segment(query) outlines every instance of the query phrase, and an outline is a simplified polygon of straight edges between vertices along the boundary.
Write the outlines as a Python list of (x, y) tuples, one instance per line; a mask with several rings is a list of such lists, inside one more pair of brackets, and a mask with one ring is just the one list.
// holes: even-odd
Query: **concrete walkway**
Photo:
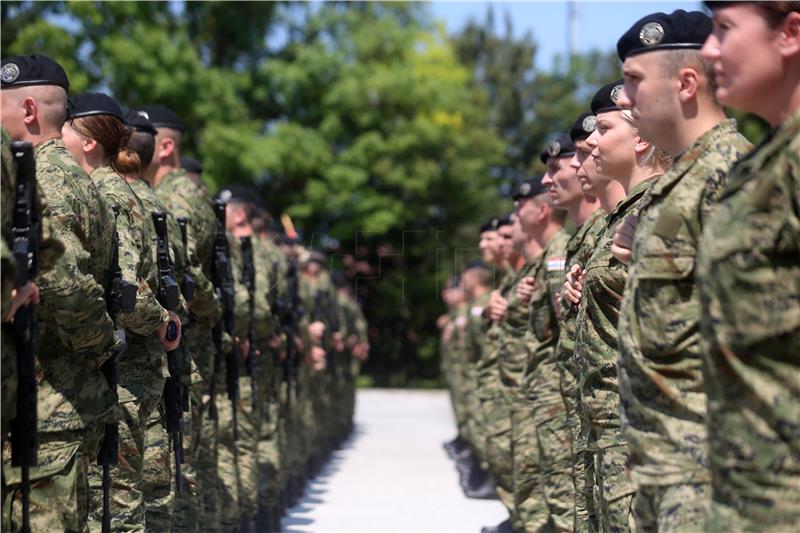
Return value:
[(341, 449), (336, 452), (317, 478), (311, 482), (299, 504), (290, 510), (283, 522), (284, 531), (292, 533), (329, 532), (430, 532), (477, 533), (482, 526), (494, 526), (506, 518), (505, 509), (498, 500), (473, 500), (463, 497), (454, 464), (447, 458), (441, 444), (456, 435), (447, 393), (442, 391), (365, 390), (358, 393), (354, 433)]

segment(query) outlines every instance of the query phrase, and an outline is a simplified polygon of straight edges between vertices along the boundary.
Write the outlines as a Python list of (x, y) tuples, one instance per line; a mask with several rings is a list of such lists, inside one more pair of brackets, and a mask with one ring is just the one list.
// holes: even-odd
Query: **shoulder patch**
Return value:
[(470, 314), (474, 317), (479, 317), (482, 315), (484, 307), (475, 306), (470, 309)]

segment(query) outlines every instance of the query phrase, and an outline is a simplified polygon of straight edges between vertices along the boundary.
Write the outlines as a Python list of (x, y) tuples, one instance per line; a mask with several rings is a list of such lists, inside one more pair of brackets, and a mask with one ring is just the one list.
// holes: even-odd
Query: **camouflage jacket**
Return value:
[(216, 231), (216, 218), (208, 198), (186, 175), (182, 169), (173, 171), (165, 175), (154, 190), (164, 206), (176, 217), (184, 217), (188, 219), (187, 244), (189, 271), (196, 284), (194, 299), (190, 307), (191, 317), (205, 327), (212, 327), (221, 317), (221, 307), (215, 295), (211, 277), (211, 269), (213, 257), (213, 248)]
[(530, 320), (531, 330), (536, 341), (535, 348), (529, 356), (525, 371), (526, 376), (524, 388), (528, 397), (540, 401), (555, 401), (561, 403), (560, 394), (554, 398), (543, 398), (545, 393), (532, 385), (538, 381), (537, 373), (547, 377), (548, 381), (554, 377), (557, 384), (557, 368), (555, 356), (555, 349), (559, 335), (558, 322), (561, 312), (559, 303), (561, 289), (564, 281), (566, 258), (566, 245), (571, 235), (564, 229), (560, 229), (545, 245), (541, 259), (542, 264), (537, 273), (530, 305)]
[(735, 166), (715, 208), (705, 226), (698, 257), (698, 282), (703, 311), (702, 324), (705, 364), (705, 386), (708, 397), (709, 451), (715, 496), (734, 506), (755, 501), (776, 502), (769, 506), (769, 515), (791, 513), (796, 524), (800, 473), (800, 408), (800, 258), (800, 111), (796, 111), (758, 148)]
[[(483, 345), (481, 351), (481, 359), (477, 365), (477, 376), (480, 387), (480, 392), (490, 396), (497, 393), (497, 389), (499, 377), (498, 361), (501, 335), (502, 331), (502, 322), (494, 322), (489, 317), (489, 305), (484, 310), (484, 328)], [(505, 275), (496, 290), (507, 300), (510, 298), (510, 292), (515, 288), (518, 281), (516, 272), (511, 271)]]
[[(606, 213), (602, 208), (598, 208), (590, 216), (577, 230), (568, 241), (566, 247), (566, 263), (564, 273), (564, 279), (573, 265), (584, 265), (593, 251), (597, 239), (605, 224)], [(559, 316), (559, 337), (556, 349), (556, 359), (560, 372), (570, 372), (573, 377), (577, 377), (577, 369), (574, 365), (573, 358), (577, 325), (576, 323), (577, 307), (573, 307), (570, 303), (560, 298), (558, 304), (561, 308)]]
[(611, 254), (611, 244), (614, 232), (627, 215), (637, 215), (647, 190), (658, 178), (653, 178), (644, 181), (635, 186), (628, 195), (606, 218), (606, 223), (597, 240), (595, 248), (583, 268), (585, 275), (577, 319), (576, 340), (574, 358), (579, 371), (578, 384), (583, 416), (592, 423), (599, 436), (598, 440), (602, 441), (603, 428), (607, 426), (613, 429), (617, 428), (619, 404), (616, 363), (618, 357), (617, 336), (617, 326), (619, 311), (627, 275), (627, 267)]
[(508, 293), (508, 306), (506, 318), (500, 325), (500, 331), (498, 343), (498, 369), (501, 381), (513, 394), (520, 393), (532, 338), (530, 330), (530, 307), (518, 299), (516, 295), (516, 288), (522, 279), (529, 276), (535, 277), (540, 260), (536, 259), (525, 263), (515, 277)]
[(726, 120), (708, 131), (676, 159), (672, 168), (649, 189), (642, 203), (619, 321), (619, 374), (623, 431), (631, 452), (634, 480), (641, 484), (669, 484), (708, 481), (708, 468), (705, 418), (706, 400), (702, 382), (699, 322), (701, 313), (697, 286), (694, 279), (695, 259), (703, 225), (731, 166), (752, 147), (736, 130), (735, 120)]
[(61, 139), (51, 139), (35, 147), (34, 152), (39, 193), (42, 200), (42, 219), (52, 227), (66, 251), (52, 270), (41, 272), (37, 279), (42, 300), (38, 312), (43, 325), (40, 355), (61, 357), (65, 352), (77, 355), (93, 367), (99, 367), (109, 355), (108, 350), (114, 343), (112, 322), (106, 311), (105, 292), (113, 235), (115, 224), (103, 200), (88, 176), (69, 153)]
[(115, 413), (115, 397), (109, 390), (99, 367), (110, 355), (114, 341), (114, 326), (106, 311), (105, 288), (106, 279), (115, 224), (108, 214), (108, 209), (90, 179), (68, 152), (60, 139), (51, 139), (40, 144), (34, 150), (38, 186), (43, 205), (42, 218), (48, 222), (63, 244), (65, 251), (50, 270), (40, 272), (36, 282), (40, 289), (41, 302), (38, 308), (41, 330), (37, 362), (40, 377), (38, 414), (40, 431), (61, 431), (80, 430), (90, 424), (106, 420)]

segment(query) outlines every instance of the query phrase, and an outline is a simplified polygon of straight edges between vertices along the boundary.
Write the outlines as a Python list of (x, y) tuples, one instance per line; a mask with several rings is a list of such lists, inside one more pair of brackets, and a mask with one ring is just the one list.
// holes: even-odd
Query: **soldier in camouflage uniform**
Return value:
[[(126, 148), (127, 133), (119, 105), (108, 96), (100, 93), (86, 93), (70, 98), (68, 119), (62, 130), (64, 141), (68, 149), (92, 179), (108, 207), (118, 205), (117, 228), (120, 268), (124, 280), (138, 286), (134, 312), (120, 314), (116, 320), (118, 328), (124, 328), (128, 334), (128, 349), (117, 365), (119, 378), (118, 397), (123, 416), (120, 432), (121, 465), (110, 468), (113, 482), (111, 515), (112, 527), (139, 530), (145, 528), (145, 517), (142, 478), (145, 456), (145, 425), (160, 404), (167, 372), (166, 351), (176, 348), (180, 341), (180, 329), (176, 339), (169, 341), (165, 338), (169, 321), (179, 322), (177, 315), (164, 309), (157, 300), (158, 274), (151, 245), (153, 235), (142, 204), (119, 173), (136, 173), (140, 166), (138, 156)], [(92, 490), (91, 518), (99, 524), (102, 508), (102, 473), (98, 465), (90, 471), (90, 486)], [(158, 467), (169, 475), (169, 448)], [(165, 431), (160, 424), (157, 430)]]
[(596, 115), (597, 127), (587, 140), (600, 173), (618, 182), (626, 191), (627, 197), (611, 210), (592, 254), (581, 268), (576, 340), (574, 357), (580, 370), (578, 382), (581, 416), (587, 430), (589, 451), (594, 455), (593, 497), (600, 530), (627, 531), (630, 527), (630, 511), (635, 488), (626, 476), (625, 465), (628, 457), (627, 448), (620, 429), (618, 383), (616, 370), (617, 350), (617, 323), (620, 303), (628, 268), (611, 254), (611, 239), (616, 228), (627, 215), (636, 214), (646, 191), (667, 166), (651, 145), (643, 141), (630, 123), (630, 114), (619, 110), (617, 103), (622, 87), (622, 80), (603, 86), (592, 100), (592, 111)]
[(187, 242), (188, 254), (188, 271), (196, 284), (194, 297), (189, 310), (190, 331), (184, 341), (202, 378), (202, 384), (191, 387), (190, 396), (192, 428), (191, 447), (185, 454), (191, 454), (198, 482), (201, 488), (202, 508), (197, 522), (204, 528), (212, 531), (219, 528), (221, 505), (219, 497), (220, 486), (217, 474), (217, 422), (207, 417), (210, 399), (208, 392), (213, 372), (215, 352), (211, 329), (221, 316), (221, 309), (211, 282), (211, 267), (216, 219), (207, 196), (186, 177), (185, 172), (178, 167), (183, 125), (174, 112), (162, 106), (145, 106), (134, 110), (150, 120), (157, 132), (153, 159), (142, 175), (163, 205), (175, 217), (185, 217), (188, 221)]
[(538, 278), (528, 277), (519, 286), (518, 295), (521, 300), (530, 302), (532, 331), (537, 341), (536, 350), (530, 360), (535, 364), (527, 390), (533, 405), (533, 416), (536, 426), (542, 488), (552, 527), (559, 531), (571, 531), (574, 521), (574, 485), (572, 477), (572, 439), (567, 420), (567, 412), (561, 395), (560, 378), (555, 348), (560, 335), (558, 325), (561, 313), (560, 295), (566, 261), (566, 246), (571, 234), (563, 225), (567, 214), (573, 215), (585, 202), (575, 171), (569, 164), (576, 150), (570, 135), (561, 134), (547, 148), (547, 169), (541, 184), (547, 188), (551, 204), (550, 227), (547, 231), (532, 231), (537, 235), (542, 234), (544, 268), (540, 269)]
[(511, 468), (510, 434), (511, 424), (505, 386), (501, 380), (499, 365), (499, 355), (505, 337), (503, 323), (506, 317), (512, 292), (519, 280), (518, 272), (527, 264), (522, 253), (525, 239), (515, 238), (515, 224), (512, 215), (506, 219), (508, 223), (498, 227), (498, 237), (504, 241), (503, 250), (506, 264), (510, 265), (511, 269), (503, 278), (498, 288), (492, 292), (484, 317), (489, 323), (485, 336), (482, 358), (478, 366), (481, 403), (487, 421), (485, 437), (486, 454), (490, 474), (497, 484), (496, 493), (509, 512), (509, 525), (519, 526), (516, 514), (513, 497), (513, 483)]
[[(543, 461), (546, 451), (539, 442), (545, 435), (543, 431), (551, 418), (543, 413), (550, 410), (555, 416), (559, 408), (553, 409), (556, 398), (562, 412), (563, 407), (557, 385), (546, 366), (555, 367), (552, 354), (557, 335), (555, 316), (552, 311), (551, 296), (557, 289), (563, 268), (563, 251), (568, 235), (563, 229), (566, 212), (553, 209), (544, 178), (535, 178), (530, 182), (531, 196), (518, 200), (515, 209), (523, 230), (542, 250), (531, 271), (521, 280), (516, 289), (517, 299), (527, 306), (529, 331), (528, 350), (522, 377), (521, 393), (528, 416), (516, 416), (514, 433), (525, 435), (522, 445), (528, 448), (515, 453), (514, 463), (515, 475), (517, 506), (525, 531), (536, 531), (553, 526), (544, 486), (545, 477), (543, 467), (552, 468)], [(571, 145), (549, 147), (548, 159), (558, 159), (572, 150)], [(529, 461), (517, 460), (521, 453)], [(546, 430), (551, 433), (556, 427)]]
[[(41, 271), (36, 281), (42, 298), (38, 311), (41, 326), (37, 355), (38, 389), (38, 466), (31, 469), (31, 527), (35, 530), (56, 529), (81, 531), (86, 528), (88, 516), (88, 465), (96, 460), (105, 423), (115, 420), (117, 413), (114, 394), (108, 388), (99, 367), (112, 353), (117, 343), (104, 299), (114, 223), (91, 181), (65, 148), (60, 133), (65, 119), (67, 76), (59, 65), (44, 55), (11, 57), (2, 61), (2, 124), (13, 140), (25, 140), (33, 143), (38, 185), (43, 207), (42, 217), (57, 233), (66, 250), (52, 268)], [(4, 453), (3, 529), (13, 530), (20, 526), (19, 469), (10, 467), (9, 458)], [(27, 120), (23, 101), (34, 102), (35, 113)]]
[[(629, 464), (637, 492), (633, 508), (638, 531), (682, 531), (702, 528), (710, 490), (710, 474), (707, 455), (706, 397), (702, 386), (699, 289), (694, 281), (695, 258), (703, 227), (732, 164), (750, 149), (750, 143), (736, 131), (735, 120), (726, 120), (722, 107), (715, 101), (712, 74), (698, 51), (711, 30), (711, 21), (704, 13), (678, 11), (669, 15), (658, 13), (646, 16), (634, 24), (619, 40), (618, 53), (625, 63), (626, 85), (618, 105), (633, 111), (637, 128), (643, 136), (669, 151), (675, 165), (648, 190), (640, 206), (639, 218), (629, 218), (617, 231), (612, 250), (618, 259), (630, 264), (619, 323), (619, 376), (623, 431), (631, 456)], [(680, 78), (692, 72), (699, 82), (693, 94), (670, 98), (661, 97), (672, 86), (677, 94)], [(645, 26), (667, 28), (657, 45), (640, 36)], [(662, 116), (675, 116), (670, 128), (664, 127)], [(680, 51), (669, 49), (676, 41), (684, 44)]]
[[(561, 396), (564, 404), (566, 421), (571, 436), (570, 457), (574, 501), (572, 507), (573, 522), (572, 529), (579, 531), (596, 530), (596, 519), (591, 508), (591, 495), (586, 495), (586, 468), (590, 467), (585, 435), (581, 433), (581, 424), (577, 409), (577, 392), (576, 381), (577, 371), (571, 363), (574, 347), (576, 325), (575, 321), (577, 309), (560, 297), (557, 304), (561, 307), (559, 314), (559, 338), (555, 349)], [(579, 184), (582, 196), (578, 203), (567, 207), (570, 220), (576, 225), (576, 230), (567, 242), (565, 252), (565, 271), (569, 271), (573, 265), (584, 263), (593, 249), (596, 236), (603, 224), (605, 212), (600, 205), (597, 197), (584, 191), (584, 183), (596, 176), (596, 168), (585, 139), (595, 130), (595, 116), (588, 111), (577, 118), (570, 131), (570, 137), (575, 146), (575, 153), (570, 161), (570, 166), (575, 172), (575, 178)]]
[(712, 475), (712, 501), (704, 528), (710, 531), (793, 531), (800, 528), (800, 457), (798, 453), (800, 414), (797, 403), (800, 392), (800, 227), (800, 110), (797, 74), (800, 70), (800, 7), (797, 2), (735, 3), (708, 4), (713, 13), (714, 30), (701, 51), (717, 73), (719, 103), (756, 114), (767, 120), (772, 130), (764, 141), (733, 168), (704, 229), (698, 255), (698, 283), (701, 298), (705, 388), (708, 399), (709, 456)]

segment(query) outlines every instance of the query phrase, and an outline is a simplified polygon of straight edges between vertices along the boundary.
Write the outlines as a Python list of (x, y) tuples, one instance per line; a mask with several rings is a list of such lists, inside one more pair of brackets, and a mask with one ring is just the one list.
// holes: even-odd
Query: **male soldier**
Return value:
[(183, 127), (180, 118), (171, 110), (162, 106), (145, 106), (133, 110), (145, 114), (157, 131), (153, 160), (141, 175), (174, 217), (185, 217), (189, 222), (187, 234), (189, 272), (196, 284), (194, 298), (190, 306), (191, 333), (186, 340), (186, 346), (192, 355), (203, 380), (202, 391), (193, 387), (191, 397), (193, 429), (193, 459), (202, 490), (202, 525), (212, 531), (219, 527), (221, 509), (216, 461), (218, 436), (217, 423), (203, 415), (208, 412), (210, 399), (208, 392), (212, 379), (215, 351), (211, 330), (221, 316), (221, 309), (211, 282), (211, 267), (216, 224), (216, 219), (207, 196), (186, 177), (184, 171), (179, 168), (179, 154), (183, 136)]
[(704, 510), (710, 496), (706, 422), (707, 401), (703, 390), (699, 324), (701, 315), (699, 292), (693, 276), (697, 249), (705, 221), (734, 162), (751, 149), (748, 141), (736, 131), (736, 121), (728, 120), (714, 96), (713, 73), (699, 51), (711, 30), (711, 21), (704, 13), (678, 10), (669, 15), (660, 12), (643, 17), (622, 35), (616, 47), (624, 64), (625, 88), (618, 105), (631, 111), (640, 134), (672, 155), (673, 167), (648, 190), (637, 218), (631, 216), (616, 230), (614, 251), (617, 258), (630, 265), (619, 321), (620, 353), (618, 364), (624, 435), (632, 455), (628, 465), (637, 488), (633, 511), (638, 531), (683, 531), (703, 528)]
[(565, 407), (561, 396), (560, 381), (555, 348), (559, 337), (558, 321), (561, 314), (560, 291), (564, 275), (566, 245), (571, 235), (563, 227), (566, 214), (579, 211), (584, 199), (575, 171), (568, 165), (576, 151), (571, 136), (561, 133), (547, 148), (546, 172), (542, 179), (542, 185), (549, 188), (549, 218), (541, 221), (548, 224), (542, 230), (535, 226), (531, 237), (539, 240), (543, 250), (542, 262), (544, 268), (539, 268), (536, 276), (525, 277), (517, 288), (519, 300), (530, 303), (532, 330), (536, 340), (536, 351), (532, 354), (526, 371), (531, 376), (527, 392), (533, 403), (533, 415), (539, 449), (541, 487), (553, 527), (559, 531), (571, 530), (573, 526), (574, 485), (572, 479), (571, 437), (567, 424)]
[(506, 346), (508, 334), (508, 322), (518, 321), (523, 325), (527, 324), (526, 313), (520, 309), (515, 296), (515, 288), (529, 268), (524, 252), (528, 239), (522, 229), (517, 216), (513, 214), (509, 218), (511, 224), (502, 226), (499, 231), (503, 239), (511, 241), (507, 247), (506, 260), (512, 270), (513, 275), (505, 277), (499, 288), (492, 293), (486, 313), (491, 323), (486, 335), (487, 344), (482, 362), (493, 358), (492, 377), (496, 382), (489, 382), (489, 391), (481, 391), (484, 404), (487, 414), (486, 447), (490, 473), (497, 482), (497, 495), (509, 511), (509, 519), (492, 528), (483, 528), (482, 532), (517, 530), (522, 530), (522, 525), (519, 521), (514, 503), (512, 470), (510, 402), (507, 397), (508, 393), (506, 384), (502, 381), (500, 356)]
[[(268, 348), (267, 341), (275, 332), (277, 320), (268, 302), (271, 264), (264, 261), (264, 254), (256, 252), (262, 246), (254, 234), (251, 219), (256, 197), (255, 192), (241, 186), (231, 186), (220, 192), (219, 197), (226, 202), (226, 227), (232, 237), (231, 245), (234, 273), (238, 285), (245, 285), (247, 280), (241, 279), (244, 272), (244, 250), (240, 239), (249, 238), (254, 269), (253, 316), (249, 317), (250, 297), (247, 290), (237, 290), (236, 309), (236, 327), (243, 355), (239, 367), (239, 395), (241, 408), (238, 419), (239, 429), (239, 438), (235, 445), (235, 454), (228, 451), (220, 454), (220, 462), (229, 461), (238, 465), (238, 478), (232, 479), (238, 487), (242, 527), (245, 531), (252, 526), (258, 511), (259, 474), (258, 459), (258, 440), (267, 396), (261, 393), (261, 389), (268, 390), (269, 382), (260, 380), (261, 374), (257, 369), (266, 358), (267, 353), (261, 351), (261, 347)], [(249, 328), (252, 328), (254, 346), (250, 346)], [(244, 361), (254, 370), (253, 375), (249, 375)], [(249, 357), (257, 357), (256, 361), (246, 361)], [(226, 446), (235, 444), (225, 441)]]
[(251, 221), (254, 233), (254, 250), (258, 263), (265, 266), (256, 270), (257, 286), (266, 287), (265, 293), (269, 307), (275, 315), (272, 322), (274, 329), (270, 331), (262, 331), (268, 324), (257, 324), (256, 333), (259, 339), (259, 349), (262, 353), (258, 367), (259, 372), (257, 380), (260, 385), (257, 392), (262, 409), (258, 442), (258, 491), (259, 513), (256, 526), (267, 530), (280, 531), (281, 503), (288, 471), (283, 466), (289, 463), (286, 445), (287, 412), (290, 408), (288, 394), (292, 393), (285, 378), (292, 370), (286, 366), (286, 345), (279, 321), (287, 319), (291, 308), (286, 260), (280, 250), (273, 242), (267, 230), (269, 214), (256, 205)]
[[(192, 413), (191, 406), (181, 406), (190, 409), (183, 413), (183, 437), (184, 461), (181, 472), (182, 480), (182, 490), (175, 495), (171, 531), (195, 531), (199, 529), (201, 505), (200, 500), (202, 490), (196, 473), (192, 451), (194, 447)], [(175, 278), (183, 291), (194, 290), (186, 287), (188, 266), (182, 240), (181, 229), (174, 215), (169, 212), (148, 183), (138, 174), (125, 174), (125, 179), (144, 206), (146, 213), (162, 212), (166, 215), (171, 260), (173, 264)], [(157, 131), (150, 121), (142, 113), (130, 112), (125, 119), (131, 130), (127, 146), (140, 157), (142, 171), (148, 168), (152, 161), (155, 149), (155, 138)], [(181, 387), (191, 390), (191, 386), (200, 386), (202, 379), (186, 346), (189, 326), (188, 305), (182, 293), (177, 313), (181, 321), (181, 344), (178, 357)], [(153, 235), (155, 231), (151, 217), (148, 217)], [(152, 243), (153, 254), (157, 253), (155, 239)]]
[(346, 389), (344, 393), (346, 400), (346, 407), (343, 417), (343, 423), (347, 425), (348, 431), (352, 428), (353, 417), (355, 411), (356, 381), (360, 367), (368, 356), (369, 346), (367, 331), (368, 325), (360, 305), (355, 298), (351, 287), (343, 273), (337, 272), (333, 279), (335, 285), (337, 289), (337, 300), (344, 312), (346, 349), (349, 353), (348, 364), (345, 368), (346, 374)]
[(458, 374), (460, 370), (458, 364), (456, 320), (459, 307), (465, 303), (465, 295), (460, 286), (460, 276), (453, 276), (442, 291), (442, 298), (448, 311), (437, 320), (437, 325), (441, 331), (440, 342), (440, 352), (442, 375), (450, 391), (450, 398), (457, 429), (457, 438), (443, 445), (451, 459), (466, 451), (469, 445), (465, 437), (466, 431), (466, 417), (463, 411), (463, 403), (461, 399), (461, 381)]
[[(577, 308), (560, 298), (561, 310), (559, 317), (559, 337), (556, 352), (562, 399), (566, 409), (567, 423), (570, 429), (572, 441), (572, 474), (574, 490), (574, 522), (573, 529), (581, 531), (596, 529), (596, 519), (591, 505), (592, 497), (586, 490), (586, 469), (591, 467), (591, 456), (587, 451), (586, 435), (581, 433), (580, 417), (577, 411), (577, 370), (573, 364)], [(568, 215), (578, 228), (566, 244), (566, 272), (577, 264), (584, 264), (593, 249), (595, 240), (604, 223), (605, 213), (596, 197), (583, 190), (583, 181), (594, 178), (597, 173), (596, 165), (590, 155), (592, 150), (585, 141), (595, 128), (595, 117), (590, 111), (579, 115), (570, 131), (570, 136), (575, 146), (575, 154), (569, 164), (575, 171), (575, 177), (580, 185), (583, 197), (577, 205), (567, 206)]]
[[(179, 319), (174, 312), (166, 310), (158, 301), (158, 272), (151, 244), (154, 237), (149, 214), (124, 180), (111, 166), (89, 162), (103, 156), (116, 163), (117, 154), (96, 152), (100, 145), (98, 141), (93, 151), (85, 153), (90, 148), (82, 143), (76, 157), (103, 197), (112, 217), (111, 205), (117, 206), (118, 262), (122, 279), (136, 287), (136, 304), (133, 312), (119, 314), (116, 319), (117, 328), (125, 328), (128, 338), (128, 349), (117, 364), (119, 405), (123, 415), (119, 443), (122, 466), (111, 466), (110, 512), (112, 528), (144, 529), (145, 513), (142, 480), (147, 432), (155, 432), (155, 440), (165, 441), (164, 427), (160, 422), (151, 428), (146, 422), (156, 413), (163, 394), (167, 369), (166, 352), (177, 348), (180, 341)], [(65, 141), (72, 151), (76, 141), (110, 130), (116, 125), (124, 128), (121, 108), (111, 97), (100, 93), (85, 93), (69, 98), (69, 113), (63, 129)], [(90, 469), (91, 506), (90, 517), (95, 524), (101, 523), (104, 492), (102, 485), (103, 474), (96, 464)], [(175, 339), (166, 339), (169, 322), (178, 324)], [(162, 448), (161, 458), (169, 465), (169, 446)], [(127, 166), (138, 167), (138, 156), (126, 159)]]
[[(2, 60), (2, 124), (13, 140), (28, 141), (34, 145), (38, 187), (43, 207), (42, 216), (57, 232), (66, 250), (52, 269), (41, 270), (35, 284), (40, 288), (41, 304), (38, 309), (41, 327), (38, 342), (37, 371), (41, 378), (38, 385), (38, 466), (31, 469), (30, 516), (32, 530), (52, 529), (82, 531), (87, 527), (88, 493), (87, 475), (89, 463), (96, 460), (105, 423), (113, 421), (117, 415), (114, 399), (99, 368), (119, 347), (104, 299), (114, 225), (102, 200), (86, 174), (68, 153), (61, 139), (61, 131), (66, 115), (68, 79), (62, 68), (51, 59), (41, 55), (11, 57)], [(10, 467), (4, 455), (4, 527), (20, 528), (19, 470)]]
[[(521, 392), (528, 407), (528, 416), (514, 416), (515, 434), (525, 436), (520, 442), (521, 447), (529, 447), (515, 453), (515, 474), (520, 481), (521, 489), (517, 494), (517, 506), (525, 531), (537, 531), (552, 524), (542, 474), (544, 452), (549, 450), (542, 448), (540, 427), (548, 422), (547, 417), (536, 413), (541, 410), (550, 409), (558, 413), (555, 398), (561, 403), (560, 394), (553, 391), (553, 376), (555, 368), (553, 350), (557, 336), (555, 324), (556, 316), (551, 303), (557, 291), (552, 285), (559, 284), (564, 260), (564, 249), (568, 236), (563, 229), (566, 212), (552, 208), (545, 178), (533, 180), (539, 194), (522, 200), (516, 205), (516, 213), (526, 234), (537, 242), (542, 251), (534, 267), (517, 287), (517, 296), (523, 303), (530, 297), (531, 302), (528, 308), (533, 328), (528, 343), (530, 349), (527, 354)], [(556, 141), (548, 147), (548, 163), (552, 159), (564, 160), (574, 151), (571, 141), (567, 143), (562, 136), (560, 141)], [(553, 168), (559, 169), (562, 161), (553, 161), (549, 166), (552, 177)], [(552, 182), (551, 176), (546, 182)]]

